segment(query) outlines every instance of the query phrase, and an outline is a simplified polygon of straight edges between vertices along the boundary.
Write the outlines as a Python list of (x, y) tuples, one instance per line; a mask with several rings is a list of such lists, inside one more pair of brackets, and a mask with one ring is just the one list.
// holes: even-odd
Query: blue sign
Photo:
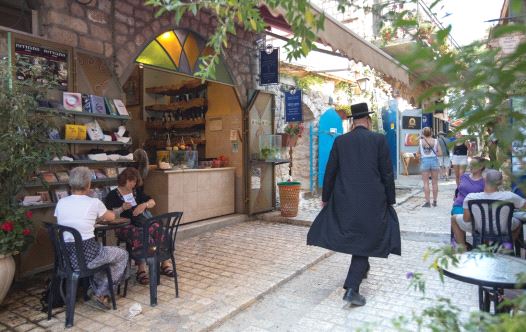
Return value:
[(302, 91), (297, 89), (293, 95), (291, 92), (285, 92), (285, 122), (299, 122), (303, 120), (302, 115)]
[(422, 116), (422, 125), (423, 129), (425, 127), (433, 128), (433, 113), (423, 113)]
[(260, 51), (260, 85), (279, 84), (279, 48), (274, 48), (272, 52), (269, 54), (264, 50)]

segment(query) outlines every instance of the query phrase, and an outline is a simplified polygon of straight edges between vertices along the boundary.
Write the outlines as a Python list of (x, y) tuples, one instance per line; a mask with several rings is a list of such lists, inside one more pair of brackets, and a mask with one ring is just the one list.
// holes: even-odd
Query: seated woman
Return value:
[[(482, 173), (485, 169), (485, 159), (478, 157), (474, 157), (470, 163), (470, 169), (471, 173), (464, 173), (460, 178), (460, 183), (458, 187), (458, 193), (454, 200), (453, 206), (451, 212), (451, 220), (452, 224), (463, 220), (464, 209), (463, 208), (463, 203), (465, 198), (468, 194), (482, 192), (484, 189), (484, 181)], [(465, 238), (461, 243), (465, 244)]]
[[(122, 282), (128, 259), (128, 253), (123, 249), (113, 246), (103, 246), (96, 241), (94, 234), (94, 226), (98, 218), (108, 221), (114, 221), (115, 215), (112, 211), (108, 211), (104, 205), (99, 199), (89, 197), (88, 194), (90, 189), (92, 172), (86, 167), (77, 167), (71, 170), (69, 177), (69, 183), (72, 195), (61, 199), (58, 202), (54, 214), (57, 219), (58, 224), (74, 228), (79, 232), (82, 237), (85, 257), (88, 268), (94, 268), (104, 264), (110, 264), (112, 278), (115, 287), (121, 280)], [(95, 296), (94, 300), (101, 306), (109, 309), (109, 292), (107, 276), (104, 272), (97, 272), (91, 280), (91, 286)], [(66, 248), (75, 266), (76, 263), (75, 247), (73, 242), (73, 238), (70, 234), (64, 233), (64, 239), (66, 242)]]
[[(151, 215), (147, 209), (152, 209), (155, 205), (155, 201), (143, 192), (142, 179), (137, 169), (128, 167), (119, 174), (117, 179), (118, 187), (110, 192), (105, 199), (105, 204), (108, 209), (112, 209), (115, 213), (118, 216), (130, 219), (132, 224), (115, 232), (120, 240), (127, 242), (130, 247), (134, 250), (142, 246), (142, 222), (146, 221)], [(138, 282), (144, 285), (149, 284), (149, 279), (146, 270), (146, 264), (144, 261), (136, 262), (138, 266), (136, 277)], [(162, 261), (161, 269), (161, 273), (170, 277), (174, 276), (173, 269), (170, 260)]]

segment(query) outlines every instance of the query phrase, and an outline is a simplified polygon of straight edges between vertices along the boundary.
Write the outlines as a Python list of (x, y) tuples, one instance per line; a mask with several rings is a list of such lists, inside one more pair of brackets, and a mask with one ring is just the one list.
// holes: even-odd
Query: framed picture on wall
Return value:
[(141, 104), (142, 88), (141, 70), (137, 64), (128, 79), (123, 86), (124, 91), (126, 96), (126, 106), (135, 106)]

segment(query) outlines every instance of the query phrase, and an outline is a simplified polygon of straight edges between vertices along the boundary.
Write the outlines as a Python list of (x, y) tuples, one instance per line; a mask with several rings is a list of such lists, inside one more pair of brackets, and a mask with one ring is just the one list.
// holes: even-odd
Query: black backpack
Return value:
[(41, 293), (40, 302), (42, 306), (41, 312), (47, 312), (50, 304), (52, 308), (57, 308), (65, 306), (65, 284), (64, 279), (61, 279), (59, 283), (59, 287), (55, 287), (53, 295), (53, 303), (48, 303), (49, 296), (51, 291), (51, 279), (46, 280), (46, 285), (45, 290)]

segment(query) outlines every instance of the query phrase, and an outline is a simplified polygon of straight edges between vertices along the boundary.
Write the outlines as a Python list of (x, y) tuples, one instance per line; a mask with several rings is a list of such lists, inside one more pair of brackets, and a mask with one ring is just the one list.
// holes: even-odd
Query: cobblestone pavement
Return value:
[(444, 285), (440, 281), (437, 274), (428, 270), (428, 264), (423, 263), (422, 256), (429, 244), (415, 241), (403, 241), (403, 256), (392, 256), (387, 259), (371, 259), (371, 268), (368, 278), (362, 284), (360, 290), (367, 300), (365, 307), (350, 307), (341, 299), (344, 293), (342, 286), (350, 261), (350, 255), (336, 254), (313, 266), (300, 275), (266, 296), (256, 304), (225, 323), (217, 329), (218, 332), (241, 331), (350, 331), (369, 323), (372, 327), (372, 331), (392, 331), (391, 319), (403, 315), (410, 319), (412, 311), (417, 313), (430, 304), (430, 300), (423, 300), (419, 293), (408, 287), (410, 281), (405, 277), (408, 271), (423, 273), (426, 279), (426, 295), (433, 299), (439, 296), (453, 298), (453, 303), (466, 313), (478, 309), (477, 288), (446, 278)]
[[(423, 208), (423, 192), (411, 198), (397, 208), (403, 232), (402, 256), (391, 256), (387, 259), (371, 258), (371, 270), (368, 277), (362, 285), (361, 291), (367, 299), (366, 306), (358, 308), (349, 308), (342, 300), (343, 293), (342, 284), (347, 272), (350, 255), (336, 254), (313, 266), (297, 277), (265, 296), (253, 306), (227, 321), (216, 330), (221, 332), (234, 331), (348, 331), (369, 325), (373, 331), (385, 331), (394, 330), (391, 324), (391, 320), (401, 315), (410, 318), (412, 313), (418, 313), (433, 302), (422, 299), (421, 294), (409, 288), (409, 281), (406, 277), (406, 272), (422, 272), (426, 280), (426, 295), (431, 299), (444, 297), (452, 299), (452, 303), (460, 308), (464, 319), (471, 311), (478, 310), (477, 288), (448, 278), (441, 282), (437, 273), (428, 269), (430, 262), (424, 262), (422, 258), (427, 248), (438, 246), (449, 239), (449, 214), (454, 187), (454, 183), (440, 183), (438, 204), (437, 208)], [(409, 325), (409, 329), (416, 330), (415, 326)]]
[[(179, 274), (180, 298), (176, 299), (173, 280), (163, 276), (158, 290), (159, 305), (153, 308), (149, 306), (149, 288), (131, 282), (127, 298), (118, 298), (116, 311), (101, 311), (79, 301), (76, 307), (74, 328), (67, 331), (129, 331), (132, 327), (134, 331), (199, 331), (213, 326), (253, 303), (259, 296), (291, 278), (329, 254), (325, 249), (304, 246), (307, 228), (299, 226), (252, 221), (227, 227), (179, 242), (176, 249), (177, 269)], [(46, 315), (39, 311), (40, 307), (39, 298), (44, 284), (41, 280), (31, 285), (11, 292), (4, 302), (4, 308), (0, 310), (0, 331), (9, 330), (24, 331), (63, 330), (65, 315), (62, 309), (55, 310), (53, 319), (47, 322)], [(142, 305), (143, 313), (131, 319), (127, 318), (129, 308), (135, 301)]]

